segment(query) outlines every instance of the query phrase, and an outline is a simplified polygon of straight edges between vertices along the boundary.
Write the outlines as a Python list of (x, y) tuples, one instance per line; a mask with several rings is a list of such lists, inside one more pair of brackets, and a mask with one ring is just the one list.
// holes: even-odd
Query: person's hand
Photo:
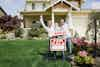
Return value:
[(43, 19), (43, 15), (41, 13), (40, 17), (40, 21), (44, 20)]
[(72, 7), (68, 9), (69, 12), (73, 11), (72, 10)]
[(40, 18), (43, 18), (43, 15), (41, 13)]

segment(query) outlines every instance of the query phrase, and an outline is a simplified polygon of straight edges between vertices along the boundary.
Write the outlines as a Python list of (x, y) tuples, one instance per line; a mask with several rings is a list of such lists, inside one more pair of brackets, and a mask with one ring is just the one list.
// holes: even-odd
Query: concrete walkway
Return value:
[(100, 57), (96, 57), (96, 67), (100, 67)]

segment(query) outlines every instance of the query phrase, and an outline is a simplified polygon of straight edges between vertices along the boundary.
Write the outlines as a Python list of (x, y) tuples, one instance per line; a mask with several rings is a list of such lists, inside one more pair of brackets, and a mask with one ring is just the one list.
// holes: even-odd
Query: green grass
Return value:
[(54, 61), (50, 60), (48, 61), (43, 59), (43, 55), (40, 54), (42, 53), (46, 53), (48, 46), (48, 41), (42, 40), (37, 41), (39, 40), (19, 40), (5, 41), (6, 40), (2, 41), (4, 40), (0, 41), (0, 67), (71, 67), (70, 63), (66, 62), (68, 61), (57, 60), (59, 61)]

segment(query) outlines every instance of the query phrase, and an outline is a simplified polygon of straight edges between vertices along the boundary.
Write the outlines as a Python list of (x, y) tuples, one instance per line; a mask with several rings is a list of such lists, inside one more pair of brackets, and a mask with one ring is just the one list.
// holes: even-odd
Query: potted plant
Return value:
[(87, 51), (79, 51), (78, 53), (74, 58), (75, 63), (79, 66), (82, 67), (92, 67), (94, 63), (94, 58), (93, 57), (89, 55)]

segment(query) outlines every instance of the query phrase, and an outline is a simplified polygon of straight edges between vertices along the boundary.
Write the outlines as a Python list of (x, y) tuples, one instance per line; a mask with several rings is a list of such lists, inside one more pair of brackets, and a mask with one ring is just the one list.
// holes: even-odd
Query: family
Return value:
[(43, 19), (43, 15), (40, 15), (40, 21), (42, 25), (48, 34), (48, 37), (51, 38), (55, 36), (55, 34), (53, 33), (58, 32), (63, 32), (63, 36), (65, 37), (67, 42), (66, 43), (67, 49), (70, 55), (71, 53), (72, 55), (72, 50), (71, 37), (72, 39), (75, 35), (75, 32), (73, 28), (69, 23), (70, 23), (68, 20), (60, 19), (60, 22), (56, 23), (52, 22), (52, 20), (48, 20), (47, 25), (47, 27), (45, 24)]

